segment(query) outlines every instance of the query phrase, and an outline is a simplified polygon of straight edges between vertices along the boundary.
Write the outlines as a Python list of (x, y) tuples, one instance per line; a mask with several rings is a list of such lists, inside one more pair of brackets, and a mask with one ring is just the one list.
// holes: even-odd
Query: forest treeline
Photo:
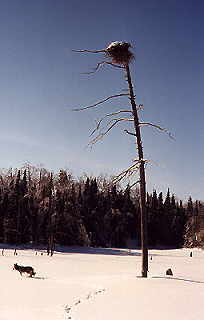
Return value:
[[(140, 219), (139, 196), (137, 189), (132, 190), (129, 185), (125, 188), (115, 185), (109, 177), (81, 177), (76, 179), (67, 170), (61, 170), (56, 175), (43, 168), (39, 169), (28, 165), (22, 169), (10, 169), (0, 174), (0, 242), (8, 244), (26, 244), (31, 243), (36, 245), (44, 244), (51, 248), (54, 244), (63, 245), (70, 245), (112, 247), (127, 247), (133, 242), (140, 245)], [(152, 194), (147, 194), (148, 224), (148, 238), (149, 246), (164, 246), (179, 247), (185, 245), (191, 246), (198, 245), (204, 240), (202, 233), (203, 215), (203, 204), (197, 201), (193, 203), (190, 196), (187, 204), (182, 203), (168, 189), (165, 195), (154, 190)]]

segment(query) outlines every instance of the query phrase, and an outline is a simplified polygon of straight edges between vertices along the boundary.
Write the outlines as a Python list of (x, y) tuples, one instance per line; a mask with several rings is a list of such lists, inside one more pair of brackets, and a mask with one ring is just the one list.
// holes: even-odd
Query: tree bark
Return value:
[(147, 236), (147, 220), (146, 197), (146, 188), (145, 167), (145, 163), (143, 155), (143, 151), (141, 135), (140, 129), (139, 120), (137, 109), (134, 92), (130, 73), (129, 65), (126, 65), (125, 67), (128, 85), (129, 87), (129, 92), (132, 109), (134, 120), (134, 125), (136, 136), (136, 142), (138, 155), (140, 163), (139, 169), (140, 181), (140, 201), (141, 223), (141, 238), (142, 260), (142, 277), (147, 277), (148, 267), (148, 259)]

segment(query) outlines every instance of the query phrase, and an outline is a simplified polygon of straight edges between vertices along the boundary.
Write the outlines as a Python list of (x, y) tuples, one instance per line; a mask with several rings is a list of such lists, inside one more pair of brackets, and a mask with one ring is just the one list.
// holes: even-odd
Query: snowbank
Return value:
[[(26, 320), (64, 320), (68, 319), (81, 320), (96, 320), (113, 319), (121, 320), (128, 319), (183, 320), (197, 320), (202, 319), (202, 315), (204, 296), (204, 251), (196, 249), (193, 250), (193, 257), (189, 257), (192, 249), (168, 250), (149, 250), (149, 277), (145, 279), (139, 277), (141, 270), (141, 252), (132, 250), (102, 249), (68, 248), (67, 252), (58, 253), (51, 257), (32, 250), (17, 250), (18, 255), (14, 257), (14, 252), (10, 249), (4, 250), (4, 256), (0, 256), (0, 278), (1, 288), (0, 311), (0, 320), (9, 320), (13, 319)], [(34, 278), (29, 278), (25, 275), (21, 276), (17, 271), (13, 270), (13, 265), (16, 261), (19, 265), (32, 265), (37, 273)], [(173, 270), (173, 276), (166, 276), (165, 272), (169, 267)]]

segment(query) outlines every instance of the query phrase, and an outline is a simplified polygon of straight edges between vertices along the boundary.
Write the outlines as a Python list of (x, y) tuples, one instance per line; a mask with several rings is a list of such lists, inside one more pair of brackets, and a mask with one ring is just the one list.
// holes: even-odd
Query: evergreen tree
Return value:
[(192, 216), (193, 216), (194, 211), (193, 204), (191, 196), (190, 195), (187, 203), (187, 215)]
[(160, 192), (158, 198), (158, 208), (159, 210), (163, 210), (163, 196), (162, 192)]
[[(10, 170), (4, 175), (0, 176), (0, 242), (19, 244), (31, 242), (38, 244), (49, 244), (48, 249), (52, 250), (54, 243), (68, 245), (87, 245), (109, 247), (117, 247), (126, 246), (130, 238), (140, 240), (140, 209), (137, 188), (133, 192), (128, 185), (125, 189), (121, 189), (110, 181), (87, 177), (86, 181), (82, 179), (76, 180), (66, 171), (62, 170), (55, 176), (45, 169), (33, 170), (26, 168), (22, 170)], [(198, 235), (199, 244), (204, 242), (202, 232), (204, 205), (198, 201), (193, 202), (190, 196), (187, 204), (183, 205), (182, 201), (176, 201), (174, 194), (170, 195), (169, 188), (164, 202), (162, 192), (158, 193), (154, 189), (152, 194), (147, 194), (146, 205), (148, 209), (149, 246), (165, 246), (178, 247), (184, 244), (190, 246), (196, 245), (195, 235)]]
[(168, 187), (166, 198), (164, 204), (164, 208), (166, 213), (168, 213), (171, 209), (171, 200), (169, 188)]

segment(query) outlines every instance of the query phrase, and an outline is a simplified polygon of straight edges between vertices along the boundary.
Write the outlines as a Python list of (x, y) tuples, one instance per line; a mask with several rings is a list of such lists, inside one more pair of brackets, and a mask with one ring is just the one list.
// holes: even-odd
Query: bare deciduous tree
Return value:
[[(122, 122), (132, 122), (134, 126), (134, 132), (131, 132), (125, 129), (125, 133), (135, 137), (136, 141), (137, 151), (138, 158), (134, 160), (134, 164), (120, 173), (115, 178), (115, 182), (120, 181), (124, 178), (130, 176), (136, 172), (139, 172), (139, 180), (133, 184), (139, 183), (140, 189), (140, 200), (141, 222), (141, 236), (142, 258), (142, 277), (147, 277), (148, 267), (147, 229), (147, 220), (146, 197), (145, 163), (148, 161), (144, 159), (141, 132), (141, 126), (151, 126), (159, 130), (166, 132), (170, 135), (170, 133), (164, 128), (149, 122), (140, 122), (139, 120), (138, 111), (144, 106), (140, 104), (136, 104), (136, 98), (133, 87), (129, 66), (134, 57), (133, 53), (129, 50), (131, 46), (128, 42), (111, 42), (107, 48), (100, 50), (73, 50), (76, 52), (104, 53), (106, 58), (110, 61), (100, 61), (92, 72), (88, 72), (85, 74), (92, 74), (99, 70), (99, 68), (105, 65), (111, 66), (116, 68), (120, 68), (124, 71), (126, 80), (128, 84), (127, 93), (118, 93), (105, 98), (91, 105), (75, 109), (73, 110), (78, 111), (85, 110), (90, 108), (94, 108), (102, 104), (111, 99), (123, 97), (128, 97), (131, 104), (131, 110), (120, 110), (106, 115), (98, 121), (97, 120), (96, 126), (91, 135), (96, 135), (90, 142), (90, 144), (94, 144), (105, 136), (113, 127)], [(128, 115), (128, 117), (120, 117), (122, 113)], [(107, 121), (105, 127), (101, 127), (104, 121)]]

